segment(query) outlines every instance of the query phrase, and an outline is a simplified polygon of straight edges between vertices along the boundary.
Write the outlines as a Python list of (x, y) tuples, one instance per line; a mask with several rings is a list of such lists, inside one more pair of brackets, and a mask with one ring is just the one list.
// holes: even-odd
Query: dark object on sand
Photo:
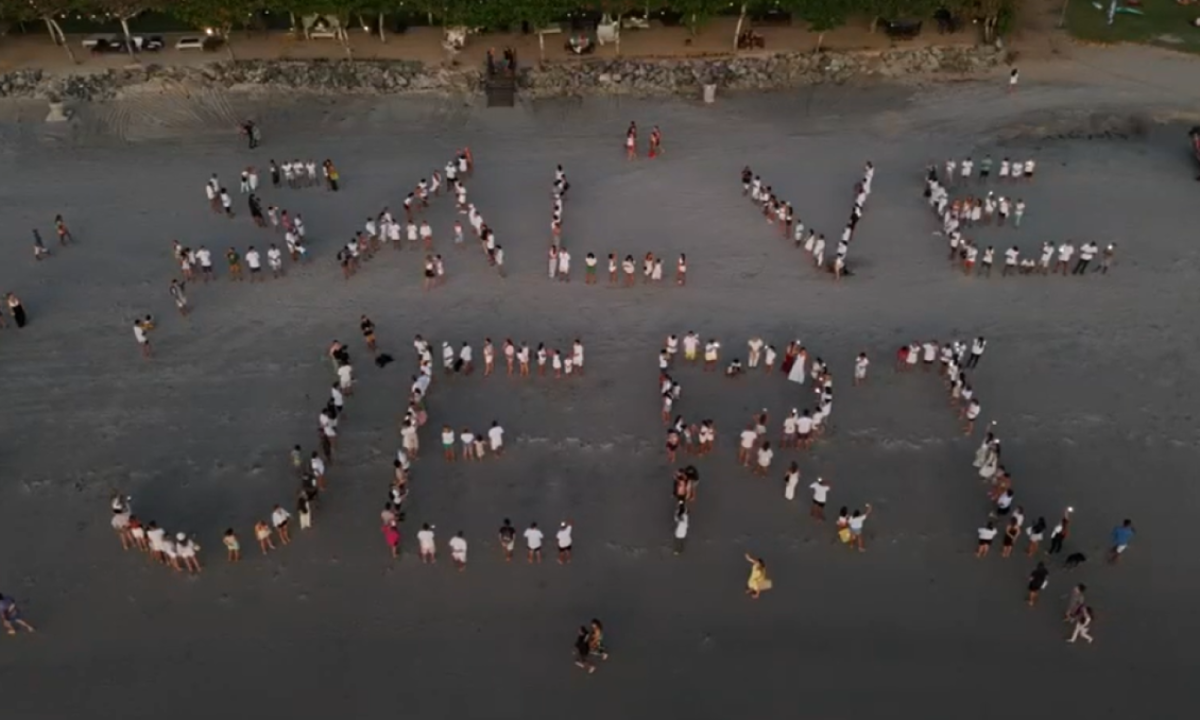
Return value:
[(394, 361), (394, 358), (390, 355), (386, 353), (381, 353), (376, 356), (374, 361), (378, 368), (383, 368)]
[(962, 22), (960, 18), (954, 16), (949, 9), (943, 7), (936, 10), (933, 16), (938, 25), (938, 30), (940, 34), (949, 34), (957, 32), (962, 29)]
[(912, 39), (916, 37), (920, 34), (922, 26), (922, 21), (918, 20), (884, 20), (883, 24), (886, 35), (893, 40), (900, 39)]
[(1085, 554), (1080, 552), (1076, 552), (1069, 554), (1065, 560), (1065, 567), (1068, 569), (1073, 569), (1086, 562), (1087, 559)]
[(765, 48), (765, 38), (751, 30), (745, 30), (740, 33), (737, 39), (737, 46), (739, 50), (746, 50), (761, 49)]

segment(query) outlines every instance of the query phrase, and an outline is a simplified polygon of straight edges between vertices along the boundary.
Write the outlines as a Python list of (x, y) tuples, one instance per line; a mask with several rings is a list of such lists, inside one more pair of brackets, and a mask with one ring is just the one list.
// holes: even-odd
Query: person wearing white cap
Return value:
[(183, 531), (176, 534), (176, 555), (183, 563), (185, 570), (194, 574), (200, 572), (201, 567), (197, 557), (197, 552), (200, 548)]
[(568, 521), (565, 520), (560, 523), (560, 527), (556, 535), (558, 547), (558, 560), (559, 564), (567, 564), (571, 561), (572, 547), (572, 537), (573, 525)]

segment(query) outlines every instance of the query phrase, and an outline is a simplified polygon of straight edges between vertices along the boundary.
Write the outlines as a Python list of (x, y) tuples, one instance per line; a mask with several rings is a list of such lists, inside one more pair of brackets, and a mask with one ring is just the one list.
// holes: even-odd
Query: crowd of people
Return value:
[[(1001, 276), (1041, 274), (1083, 275), (1089, 272), (1107, 274), (1115, 257), (1116, 243), (1109, 243), (1103, 248), (1089, 239), (1077, 246), (1068, 239), (1060, 243), (1044, 242), (1037, 252), (1023, 254), (1018, 244), (999, 249), (992, 245), (981, 246), (965, 232), (991, 225), (1019, 229), (1026, 211), (1026, 202), (1021, 198), (1010, 198), (989, 190), (982, 196), (970, 194), (957, 198), (951, 198), (951, 189), (984, 185), (991, 181), (992, 160), (989, 155), (980, 162), (978, 180), (974, 180), (975, 165), (969, 157), (960, 162), (948, 159), (940, 176), (937, 165), (929, 165), (926, 170), (924, 195), (941, 224), (940, 234), (948, 240), (950, 263), (965, 275), (990, 277), (996, 262), (1002, 260)], [(1005, 157), (999, 165), (998, 182), (1009, 185), (1033, 181), (1035, 160), (1012, 161)], [(1099, 262), (1094, 268), (1090, 264), (1098, 258)]]
[[(659, 387), (668, 461), (707, 456), (717, 443), (714, 420), (687, 421), (677, 412), (683, 389), (674, 376), (686, 364), (735, 379), (750, 372), (778, 373), (792, 383), (812, 386), (811, 409), (795, 407), (779, 422), (778, 442), (772, 442), (768, 410), (756, 412), (738, 437), (738, 462), (758, 477), (770, 476), (776, 451), (805, 451), (830, 430), (834, 380), (827, 364), (794, 339), (781, 352), (757, 335), (748, 339), (744, 365), (739, 354), (722, 364), (722, 343), (690, 333), (668, 336), (659, 354)], [(433, 254), (433, 230), (421, 215), (444, 185), (473, 230), (488, 261), (503, 275), (503, 250), (473, 203), (468, 202), (464, 180), (474, 170), (470, 150), (465, 148), (429, 181), (422, 179), (404, 201), (404, 225), (385, 207), (337, 253), (347, 279), (385, 245), (423, 244), (426, 289), (445, 282), (442, 256)], [(974, 457), (974, 466), (986, 484), (992, 509), (978, 533), (977, 558), (988, 557), (994, 539), (1002, 533), (1000, 557), (1008, 558), (1024, 535), (1026, 557), (1035, 558), (1048, 535), (1047, 556), (1063, 554), (1075, 509), (1067, 507), (1053, 528), (1040, 516), (1027, 526), (1024, 507), (1016, 503), (1012, 479), (1001, 461), (1001, 444), (992, 422)], [(308, 454), (297, 444), (289, 454), (298, 484), (294, 509), (301, 531), (310, 528), (338, 448), (339, 426), (357, 382), (348, 347), (336, 340), (327, 349), (334, 379), (317, 419), (317, 449)], [(414, 338), (418, 372), (412, 376), (388, 493), (381, 515), (381, 529), (392, 556), (399, 558), (412, 468), (420, 457), (420, 430), (429, 422), (425, 404), (435, 376), (432, 344), (419, 335)], [(926, 194), (951, 239), (952, 256), (972, 273), (975, 260), (963, 229), (990, 224), (1020, 226), (1026, 204), (993, 195), (950, 200), (948, 188), (972, 182), (974, 165), (970, 159), (948, 163), (943, 177), (931, 166)], [(967, 437), (974, 434), (983, 409), (967, 374), (977, 368), (988, 344), (984, 337), (968, 342), (915, 341), (898, 349), (896, 371), (939, 371)], [(747, 167), (742, 174), (743, 188), (782, 235), (812, 254), (815, 265), (840, 278), (846, 271), (848, 248), (871, 191), (875, 168), (868, 161), (831, 268), (825, 267), (825, 236), (805, 227), (791, 207)], [(133, 513), (131, 497), (112, 495), (112, 525), (124, 549), (144, 552), (155, 562), (184, 574), (200, 574), (199, 544), (189, 532), (168, 533), (153, 520), (145, 524)], [(584, 346), (578, 338), (563, 351), (505, 339), (500, 348), (508, 376), (551, 376), (561, 378), (584, 373)], [(264, 213), (257, 196), (258, 174), (252, 166), (242, 171), (240, 187), (257, 225), (283, 234), (288, 255), (294, 263), (307, 260), (303, 219), (271, 204)], [(505, 428), (495, 419), (485, 431), (442, 423), (440, 437), (445, 462), (477, 461), (504, 456)], [(185, 286), (214, 279), (212, 254), (203, 244), (195, 251), (175, 241), (173, 252), (183, 277), (171, 279), (170, 293), (181, 315), (189, 312)], [(683, 553), (701, 476), (696, 466), (690, 463), (673, 471), (673, 549)], [(555, 170), (548, 275), (564, 281), (570, 278), (570, 254), (562, 241), (564, 200), (570, 186), (561, 164)], [(264, 555), (292, 542), (291, 512), (278, 503), (253, 525), (255, 539)], [(865, 551), (864, 526), (873, 509), (869, 502), (860, 509), (841, 508), (835, 524), (836, 539), (851, 548)], [(270, 163), (272, 186), (298, 189), (319, 185), (315, 162)], [(1094, 614), (1081, 583), (1074, 588), (1064, 618), (1074, 626), (1070, 641), (1088, 640)], [(599, 620), (581, 627), (576, 646), (578, 666), (594, 673), (593, 657), (607, 658)], [(468, 341), (457, 347), (441, 342), (443, 375), (472, 375), (475, 351)], [(263, 279), (263, 256), (251, 245), (243, 256), (232, 246), (226, 253), (230, 280), (241, 280), (244, 259), (252, 282)], [(762, 557), (746, 554), (751, 570), (746, 592), (753, 599), (774, 586)], [(608, 254), (609, 285), (634, 285), (637, 265), (632, 254), (619, 264), (615, 253)], [(426, 565), (437, 562), (437, 526), (424, 522), (416, 533), (419, 560)], [(533, 520), (521, 531), (527, 563), (541, 563), (545, 533)], [(832, 485), (819, 476), (811, 484), (810, 518), (823, 523)], [(215, 174), (205, 186), (212, 211), (233, 217), (232, 199)], [(574, 523), (564, 518), (554, 533), (559, 564), (571, 562)], [(393, 361), (377, 347), (374, 323), (364, 314), (359, 321), (366, 348), (381, 368)], [(465, 571), (468, 554), (467, 534), (460, 529), (445, 542), (454, 567)], [(513, 560), (519, 531), (506, 517), (496, 535), (505, 562)], [(1029, 575), (1027, 602), (1033, 606), (1050, 578), (1045, 559)], [(1000, 181), (1032, 180), (1034, 163), (1002, 161)], [(1114, 529), (1110, 561), (1117, 562), (1134, 536), (1131, 520)], [(663, 280), (663, 259), (649, 252), (642, 260), (643, 284)], [(134, 322), (135, 337), (148, 357), (154, 320), (148, 315)], [(783, 495), (793, 501), (802, 477), (794, 460), (783, 473)], [(5, 629), (28, 628), (12, 603), (0, 596)], [(275, 278), (283, 275), (283, 251), (270, 242), (264, 264)], [(495, 374), (497, 350), (489, 337), (481, 347), (483, 377)], [(241, 543), (232, 527), (221, 538), (230, 562), (240, 561)], [(870, 361), (865, 351), (854, 358), (854, 385), (866, 384)], [(1088, 242), (1071, 273), (1082, 274), (1100, 250)], [(321, 165), (325, 187), (336, 192), (340, 178), (331, 161)], [(7, 303), (18, 327), (25, 325), (24, 309), (10, 292)], [(637, 157), (637, 127), (632, 122), (625, 140), (629, 158)], [(596, 284), (597, 258), (590, 252), (585, 258), (587, 284)], [(661, 135), (655, 127), (650, 138), (649, 157), (661, 153)], [(1066, 273), (1074, 248), (1064, 257), (1060, 248), (1054, 272)], [(686, 257), (678, 256), (675, 282), (686, 283)], [(1025, 272), (1026, 265), (1013, 248), (1005, 263)], [(989, 157), (980, 163), (980, 182), (989, 181), (992, 163)], [(62, 246), (72, 240), (60, 215), (56, 220)], [(35, 256), (40, 260), (48, 254), (35, 230)], [(1097, 272), (1107, 272), (1115, 245), (1109, 247)], [(463, 245), (462, 223), (454, 222), (454, 245)], [(1087, 559), (1073, 552), (1065, 564), (1074, 568)], [(989, 275), (993, 252), (986, 249), (983, 263)]]
[(804, 222), (796, 217), (791, 203), (778, 198), (771, 185), (767, 184), (747, 166), (742, 169), (741, 178), (744, 196), (748, 196), (759, 207), (767, 223), (777, 227), (782, 237), (791, 238), (797, 248), (801, 247), (810, 254), (813, 264), (818, 270), (830, 270), (837, 280), (848, 273), (847, 258), (850, 244), (865, 209), (865, 204), (871, 192), (875, 169), (871, 162), (866, 162), (862, 180), (854, 185), (854, 201), (850, 216), (838, 242), (832, 266), (827, 266), (825, 256), (826, 244), (825, 235), (810, 227), (806, 236)]
[[(990, 510), (977, 531), (975, 558), (989, 557), (996, 540), (1000, 540), (1000, 558), (1010, 558), (1024, 537), (1024, 557), (1037, 560), (1028, 577), (1025, 590), (1027, 605), (1034, 606), (1048, 585), (1051, 573), (1048, 563), (1054, 558), (1063, 557), (1062, 567), (1068, 572), (1088, 561), (1081, 551), (1068, 552), (1066, 543), (1071, 534), (1075, 511), (1071, 506), (1065, 507), (1052, 527), (1043, 515), (1027, 515), (1025, 507), (1016, 501), (1013, 477), (1002, 462), (1002, 447), (994, 421), (989, 423), (973, 458), (973, 465), (985, 486)], [(980, 335), (969, 342), (956, 340), (940, 344), (935, 340), (904, 345), (897, 351), (896, 372), (915, 372), (919, 364), (924, 372), (936, 371), (943, 381), (950, 404), (964, 424), (964, 433), (969, 436), (974, 433), (982, 409), (966, 373), (978, 369), (987, 347), (987, 340)], [(1087, 585), (1080, 583), (1072, 587), (1063, 619), (1073, 627), (1068, 642), (1093, 641), (1090, 630), (1096, 613), (1086, 598)], [(1108, 562), (1116, 563), (1128, 547), (1134, 535), (1132, 520), (1126, 519), (1112, 531)]]
[[(755, 476), (768, 477), (777, 451), (806, 450), (828, 432), (833, 403), (833, 377), (827, 364), (819, 358), (809, 359), (808, 351), (798, 339), (787, 343), (782, 358), (772, 345), (755, 335), (747, 340), (747, 361), (744, 366), (737, 356), (724, 367), (724, 376), (733, 379), (752, 371), (779, 375), (800, 386), (811, 380), (815, 410), (793, 408), (781, 421), (777, 446), (770, 438), (770, 420), (767, 408), (755, 413), (738, 436), (738, 462)], [(715, 372), (720, 366), (721, 343), (715, 339), (704, 341), (692, 330), (681, 338), (674, 334), (668, 335), (658, 357), (662, 423), (666, 428), (665, 448), (669, 465), (675, 465), (681, 454), (691, 459), (710, 455), (716, 444), (716, 427), (712, 418), (689, 422), (675, 408), (682, 397), (682, 386), (674, 376), (685, 366), (701, 366), (704, 372)], [(694, 463), (673, 470), (673, 546), (675, 554), (682, 554), (690, 528), (690, 512), (698, 496), (700, 473)], [(841, 509), (836, 527), (836, 539), (849, 546), (865, 551), (863, 528), (872, 507), (868, 503), (863, 510)], [(831, 485), (819, 477), (808, 486), (812, 492), (811, 517), (823, 523)], [(753, 567), (748, 592), (753, 597), (771, 586), (762, 558), (747, 556)], [(795, 460), (784, 470), (783, 490), (786, 500), (793, 501), (802, 476)], [(856, 356), (854, 370), (855, 386), (866, 382), (869, 360), (865, 352)]]

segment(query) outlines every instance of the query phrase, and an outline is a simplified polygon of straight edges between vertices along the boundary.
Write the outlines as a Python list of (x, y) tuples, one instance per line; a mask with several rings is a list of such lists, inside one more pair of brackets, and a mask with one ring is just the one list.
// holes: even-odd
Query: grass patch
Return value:
[(1133, 42), (1171, 48), (1200, 54), (1200, 29), (1191, 24), (1200, 14), (1200, 2), (1182, 6), (1173, 0), (1142, 0), (1141, 4), (1132, 7), (1142, 11), (1145, 15), (1136, 15), (1117, 12), (1113, 25), (1107, 25), (1107, 0), (1099, 0), (1103, 9), (1097, 9), (1090, 0), (1070, 0), (1067, 15), (1067, 26), (1071, 34), (1080, 40), (1103, 43)]

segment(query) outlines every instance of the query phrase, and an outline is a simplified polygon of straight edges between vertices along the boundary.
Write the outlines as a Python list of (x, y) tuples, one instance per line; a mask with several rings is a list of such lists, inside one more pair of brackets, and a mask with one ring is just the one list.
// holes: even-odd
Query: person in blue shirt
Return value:
[(1109, 563), (1116, 563), (1127, 548), (1135, 533), (1131, 519), (1125, 519), (1121, 525), (1114, 528), (1112, 532), (1111, 550), (1109, 558)]

